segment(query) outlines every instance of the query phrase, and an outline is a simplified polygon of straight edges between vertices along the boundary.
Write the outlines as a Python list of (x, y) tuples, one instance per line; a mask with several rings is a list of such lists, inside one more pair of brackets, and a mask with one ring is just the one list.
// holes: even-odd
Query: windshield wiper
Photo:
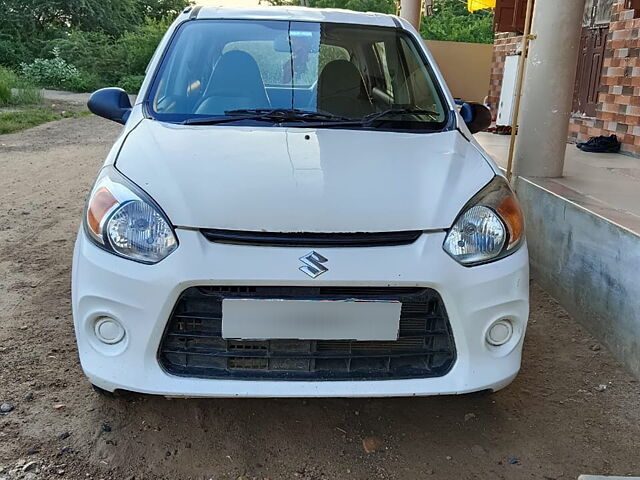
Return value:
[(226, 115), (259, 115), (261, 118), (279, 120), (288, 122), (291, 121), (348, 121), (348, 118), (328, 113), (298, 109), (239, 109), (237, 110), (230, 110), (225, 112)]
[(225, 111), (225, 116), (195, 117), (185, 120), (182, 124), (195, 125), (210, 125), (248, 120), (266, 121), (275, 123), (296, 122), (308, 122), (310, 127), (355, 126), (367, 126), (377, 121), (382, 121), (387, 115), (427, 115), (435, 117), (440, 116), (438, 112), (429, 110), (406, 108), (394, 108), (369, 114), (360, 119), (350, 119), (346, 117), (320, 112), (297, 109), (238, 109)]
[(441, 115), (437, 112), (429, 110), (409, 108), (394, 108), (372, 113), (365, 116), (360, 119), (344, 119), (344, 121), (337, 120), (326, 122), (318, 122), (307, 125), (310, 127), (329, 127), (327, 128), (346, 126), (370, 126), (374, 123), (380, 121), (386, 121), (385, 117), (389, 115), (405, 115), (409, 114), (414, 115), (428, 115), (434, 117)]
[(295, 109), (237, 109), (225, 111), (225, 116), (197, 117), (189, 118), (183, 122), (183, 124), (194, 125), (209, 125), (249, 120), (269, 121), (277, 123), (290, 122), (342, 122), (349, 121), (348, 118), (325, 113)]
[(219, 115), (217, 116), (210, 116), (194, 117), (186, 119), (181, 123), (184, 125), (211, 125), (234, 122), (245, 120), (261, 120), (263, 116), (259, 115), (248, 115), (232, 117)]

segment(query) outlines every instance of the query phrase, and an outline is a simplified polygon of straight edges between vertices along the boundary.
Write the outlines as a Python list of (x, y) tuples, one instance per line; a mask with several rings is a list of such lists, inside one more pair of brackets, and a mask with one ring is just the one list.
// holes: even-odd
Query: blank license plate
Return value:
[(222, 337), (229, 339), (257, 340), (278, 339), (327, 340), (384, 341), (397, 340), (402, 302), (396, 301), (315, 300), (255, 299), (222, 299)]

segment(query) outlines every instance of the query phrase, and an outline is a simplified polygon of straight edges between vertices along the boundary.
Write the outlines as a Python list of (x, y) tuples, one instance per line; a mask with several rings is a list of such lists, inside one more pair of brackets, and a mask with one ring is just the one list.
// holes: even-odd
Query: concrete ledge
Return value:
[(640, 236), (625, 227), (620, 226), (555, 192), (533, 179), (517, 178), (516, 189), (526, 215), (527, 225), (527, 238), (531, 259), (532, 272), (537, 281), (549, 292), (581, 323), (589, 330), (636, 376), (640, 376)]

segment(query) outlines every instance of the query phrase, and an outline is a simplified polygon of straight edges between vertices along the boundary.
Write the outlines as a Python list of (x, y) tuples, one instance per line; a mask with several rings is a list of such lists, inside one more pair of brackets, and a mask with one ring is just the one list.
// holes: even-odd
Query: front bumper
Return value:
[[(180, 247), (158, 265), (144, 265), (115, 256), (95, 247), (80, 230), (75, 248), (72, 281), (73, 313), (80, 358), (84, 372), (92, 383), (108, 391), (119, 389), (170, 396), (243, 397), (316, 397), (401, 396), (467, 393), (487, 389), (498, 390), (511, 382), (520, 368), (522, 344), (528, 316), (528, 257), (526, 244), (511, 256), (490, 264), (469, 268), (459, 265), (441, 249), (445, 233), (427, 233), (410, 245), (386, 247), (316, 249), (329, 260), (327, 273), (313, 280), (299, 270), (299, 258), (309, 252), (310, 248), (242, 246), (211, 243), (197, 231), (180, 229), (177, 233)], [(456, 346), (457, 358), (453, 368), (444, 376), (426, 379), (310, 381), (202, 379), (170, 375), (160, 367), (157, 357), (159, 345), (172, 310), (180, 294), (188, 287), (204, 285), (345, 286), (415, 286), (432, 288), (440, 293), (447, 311)], [(100, 342), (94, 332), (95, 320), (105, 316), (117, 318), (127, 331), (123, 341), (110, 345)], [(515, 332), (513, 340), (501, 347), (493, 347), (485, 342), (486, 331), (493, 322), (503, 318), (512, 319)]]

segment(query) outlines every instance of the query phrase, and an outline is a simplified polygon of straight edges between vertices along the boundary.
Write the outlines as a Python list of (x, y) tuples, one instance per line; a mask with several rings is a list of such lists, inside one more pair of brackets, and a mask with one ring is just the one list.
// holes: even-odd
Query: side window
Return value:
[(393, 97), (393, 93), (392, 78), (389, 67), (387, 57), (386, 47), (384, 42), (378, 42), (374, 44), (374, 49), (380, 66), (381, 72), (383, 76), (382, 83), (379, 87), (383, 90), (382, 91), (391, 97)]
[(403, 73), (406, 77), (406, 92), (409, 97), (409, 103), (419, 109), (436, 111), (443, 114), (442, 106), (438, 100), (437, 92), (431, 76), (426, 66), (421, 60), (421, 56), (416, 50), (414, 45), (405, 38), (401, 38), (401, 50), (406, 69)]
[[(166, 69), (166, 76), (160, 82), (154, 101), (154, 109), (161, 113), (172, 112), (181, 107), (187, 101), (186, 97), (195, 93), (201, 87), (197, 75), (187, 57), (177, 56), (172, 58)], [(192, 39), (180, 39), (176, 48), (187, 49), (192, 46)]]

